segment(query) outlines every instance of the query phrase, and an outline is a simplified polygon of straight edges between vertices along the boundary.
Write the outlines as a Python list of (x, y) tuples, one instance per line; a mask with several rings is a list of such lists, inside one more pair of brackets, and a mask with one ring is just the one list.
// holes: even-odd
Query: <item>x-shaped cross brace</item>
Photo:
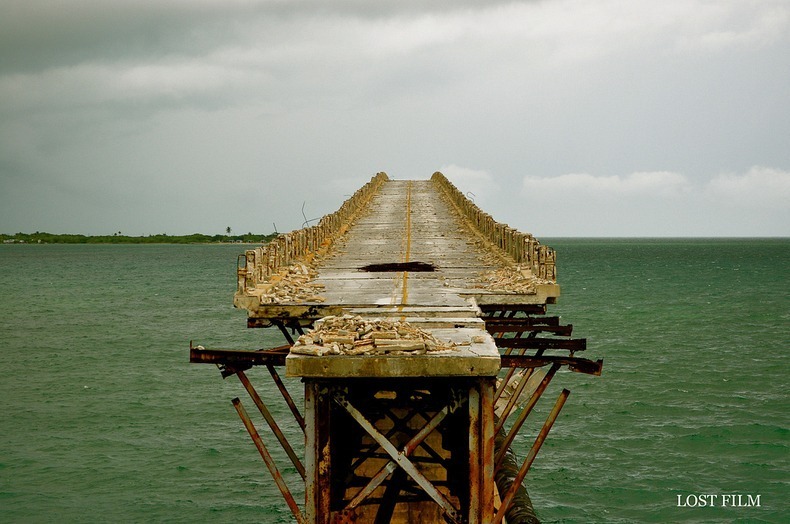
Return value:
[(369, 482), (354, 498), (345, 509), (350, 510), (357, 506), (366, 498), (398, 467), (402, 469), (440, 506), (451, 521), (458, 524), (462, 523), (462, 517), (458, 511), (436, 487), (425, 477), (409, 459), (411, 454), (444, 419), (448, 415), (458, 409), (462, 402), (461, 396), (453, 390), (452, 400), (429, 420), (427, 424), (408, 441), (400, 451), (372, 424), (365, 418), (363, 414), (350, 403), (345, 389), (339, 388), (333, 392), (333, 400), (346, 410), (351, 416), (381, 447), (392, 459), (376, 473)]

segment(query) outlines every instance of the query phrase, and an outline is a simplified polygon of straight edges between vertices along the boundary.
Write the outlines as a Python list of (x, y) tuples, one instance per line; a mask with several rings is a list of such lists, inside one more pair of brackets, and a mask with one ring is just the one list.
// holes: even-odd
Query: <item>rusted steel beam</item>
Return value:
[[(420, 399), (415, 399), (416, 409), (405, 416), (401, 418), (397, 416), (391, 411), (380, 413), (392, 421), (392, 426), (388, 429), (384, 435), (388, 440), (392, 440), (393, 436), (399, 433), (409, 434), (412, 430), (409, 424), (416, 416), (420, 416), (425, 421), (431, 421), (436, 414), (430, 414), (420, 409)], [(417, 444), (428, 456), (426, 457), (412, 457), (413, 462), (433, 463), (442, 465), (446, 470), (448, 461), (423, 440)], [(387, 459), (390, 457), (385, 453), (377, 453), (376, 450), (380, 449), (378, 445), (372, 444), (369, 449), (360, 449), (357, 458), (348, 469), (350, 471), (356, 471), (361, 464), (370, 459)], [(392, 468), (396, 467), (395, 463), (391, 463)], [(426, 423), (418, 423), (423, 427)], [(365, 482), (369, 481), (366, 477)]]
[[(501, 364), (501, 369), (508, 368), (508, 370), (496, 389), (494, 397), (494, 404), (498, 401), (510, 382), (517, 368), (513, 366), (508, 366)], [(526, 348), (520, 348), (518, 354), (514, 355), (512, 354), (513, 348), (505, 348), (504, 356), (523, 356), (526, 351)]]
[[(495, 393), (494, 402), (497, 402), (509, 384), (515, 371), (515, 367), (510, 367), (507, 372), (505, 377), (501, 382)], [(504, 353), (508, 356), (512, 354), (514, 347), (506, 347)], [(532, 332), (528, 334), (527, 338), (534, 338), (537, 336), (537, 332)], [(524, 355), (526, 351), (526, 348), (519, 348), (518, 355)], [(519, 339), (523, 333), (516, 333), (515, 337)], [(544, 350), (538, 350), (535, 354), (541, 355)], [(501, 369), (507, 366), (501, 365)]]
[(298, 524), (305, 524), (305, 520), (301, 511), (279, 471), (274, 461), (242, 404), (238, 398), (234, 398), (232, 402), (236, 410), (257, 448), (274, 480), (281, 492), (293, 514)]
[(333, 444), (330, 438), (330, 401), (327, 388), (314, 381), (308, 381), (305, 386), (306, 437), (305, 442), (305, 463), (307, 475), (306, 482), (306, 509), (307, 521), (311, 524), (330, 524), (331, 512), (331, 455)]
[[(401, 454), (408, 458), (413, 452), (439, 425), (448, 415), (457, 409), (458, 405), (457, 401), (445, 407), (434, 415), (403, 447)], [(370, 481), (354, 498), (346, 507), (347, 511), (357, 506), (375, 490), (386, 478), (389, 474), (394, 472), (398, 465), (395, 461), (390, 460), (374, 475)], [(385, 438), (389, 441), (386, 435)]]
[(404, 487), (407, 476), (404, 470), (400, 469), (396, 469), (392, 474), (381, 501), (377, 512), (373, 524), (390, 524), (401, 489)]
[(489, 523), (494, 514), (494, 493), (495, 489), (494, 470), (495, 445), (494, 432), (495, 421), (493, 400), (495, 384), (494, 379), (480, 380), (481, 418), (480, 422), (481, 432), (481, 448), (479, 462), (481, 466), (481, 475), (483, 482), (481, 493), (481, 524)]
[(499, 337), (494, 339), (496, 346), (500, 348), (509, 347), (516, 348), (539, 349), (549, 350), (558, 349), (565, 349), (573, 352), (586, 350), (586, 338), (578, 339), (566, 339), (534, 338), (509, 338)]
[(501, 366), (515, 368), (529, 368), (542, 367), (550, 364), (567, 365), (569, 370), (598, 376), (601, 374), (603, 363), (602, 359), (595, 361), (587, 359), (575, 357), (553, 356), (537, 355), (539, 356), (517, 355), (501, 355)]
[[(451, 401), (432, 416), (418, 408), (402, 418), (398, 417), (392, 412), (382, 413), (392, 421), (392, 426), (384, 436), (389, 440), (394, 435), (401, 432), (409, 432), (409, 422), (418, 415), (428, 422), (424, 423), (421, 428), (403, 447), (402, 453), (410, 457), (415, 449), (419, 446), (432, 457), (435, 462), (443, 463), (442, 457), (434, 450), (425, 444), (425, 439), (445, 419), (447, 415), (454, 412), (460, 407), (462, 400), (458, 395), (454, 395)], [(355, 470), (361, 462), (370, 458), (386, 458), (387, 454), (379, 455), (374, 454), (361, 457), (359, 462), (355, 463), (350, 469)], [(382, 470), (389, 468), (389, 472), (398, 465), (391, 461)], [(371, 482), (367, 488), (371, 493), (380, 482), (375, 485)], [(413, 458), (412, 461), (428, 461), (428, 459), (420, 458)], [(380, 471), (377, 475), (383, 473)], [(387, 477), (383, 476), (381, 480)]]
[(486, 325), (496, 326), (514, 324), (532, 326), (560, 326), (560, 316), (551, 316), (531, 317), (518, 317), (514, 318), (510, 317), (500, 318), (490, 318), (486, 319)]
[(281, 332), (289, 345), (293, 346), (294, 340), (290, 333), (288, 332), (288, 328), (283, 321), (279, 320), (272, 320), (272, 323), (277, 327), (278, 327)]
[(303, 479), (305, 479), (305, 468), (297, 456), (295, 452), (273, 417), (257, 392), (243, 371), (238, 371), (236, 374), (258, 409), (261, 414), (264, 418), (291, 461)]
[(530, 332), (545, 332), (552, 333), (559, 336), (571, 336), (574, 325), (559, 325), (537, 324), (516, 322), (508, 319), (502, 319), (510, 321), (506, 322), (498, 322), (486, 321), (486, 330), (493, 335), (515, 332), (515, 333)]
[(479, 306), (484, 318), (488, 317), (495, 318), (497, 313), (501, 316), (506, 312), (512, 312), (516, 313), (520, 312), (529, 315), (536, 314), (545, 315), (546, 311), (546, 304), (481, 304)]
[(267, 328), (272, 326), (272, 321), (267, 318), (256, 318), (248, 317), (247, 322), (247, 328)]
[(480, 392), (474, 387), (469, 387), (468, 407), (469, 413), (469, 458), (468, 462), (469, 474), (469, 511), (468, 520), (469, 524), (482, 524), (480, 520), (481, 506), (480, 493), (483, 480), (478, 461), (480, 457), (481, 445), (481, 436), (480, 432), (481, 414)]
[(511, 486), (502, 498), (502, 502), (498, 511), (493, 521), (493, 524), (499, 524), (509, 509), (513, 501), (516, 491), (523, 481), (543, 443), (546, 438), (570, 393), (568, 389), (563, 389), (559, 396), (546, 421), (540, 431), (523, 464), (522, 465)]
[(469, 419), (469, 450), (468, 454), (469, 484), (468, 524), (488, 524), (494, 516), (494, 418), (493, 399), (494, 379), (486, 379), (470, 386), (468, 395)]
[[(495, 388), (494, 402), (498, 401), (501, 395), (507, 386), (514, 372), (514, 368), (510, 368), (507, 372), (505, 377), (501, 380), (499, 388)], [(499, 332), (495, 330), (488, 332), (494, 337), (504, 335), (504, 332)], [(508, 347), (503, 349), (506, 355), (510, 355), (514, 348)], [(519, 350), (519, 354), (524, 354), (526, 350), (523, 348)], [(516, 336), (519, 337), (523, 334), (521, 333), (517, 333)], [(535, 336), (532, 333), (528, 336)], [(486, 322), (486, 326), (488, 325)]]
[[(509, 367), (505, 375), (502, 379), (495, 391), (494, 402), (497, 402), (503, 393), (506, 389), (515, 371), (515, 367)], [(507, 351), (512, 351), (512, 348), (508, 348)], [(508, 366), (501, 366), (502, 368), (506, 368)], [(522, 354), (526, 350), (522, 349)]]
[(297, 331), (302, 335), (304, 327), (312, 326), (314, 319), (304, 319), (275, 316), (269, 317), (247, 317), (247, 328), (268, 328), (274, 326), (276, 322), (285, 323), (285, 325), (293, 330)]
[[(560, 365), (555, 363), (546, 374), (536, 390), (531, 396), (528, 402), (508, 432), (503, 446), (495, 458), (495, 470), (501, 467), (505, 452), (511, 445), (516, 435), (521, 428), (537, 402), (553, 378)], [(498, 424), (498, 428), (503, 427)]]
[(273, 365), (267, 364), (267, 368), (269, 372), (287, 404), (295, 419), (304, 434), (305, 430), (305, 421), (294, 401), (284, 384), (278, 373)]
[(376, 490), (387, 477), (398, 468), (397, 464), (393, 461), (389, 461), (385, 466), (380, 469), (370, 480), (367, 485), (364, 486), (346, 506), (345, 510), (352, 510), (358, 506)]
[(207, 349), (199, 347), (190, 347), (190, 362), (223, 365), (260, 365), (265, 365), (284, 366), (286, 357), (291, 347), (286, 345), (273, 348), (264, 350), (264, 349), (254, 351), (244, 350)]
[(498, 432), (503, 426), (524, 390), (535, 368), (528, 368), (526, 372), (522, 375), (520, 380), (501, 415), (499, 421), (495, 427), (495, 432)]

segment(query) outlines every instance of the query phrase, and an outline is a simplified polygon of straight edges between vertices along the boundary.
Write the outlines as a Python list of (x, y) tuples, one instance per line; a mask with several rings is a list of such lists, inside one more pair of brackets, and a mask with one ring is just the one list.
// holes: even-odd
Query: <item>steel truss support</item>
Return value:
[[(253, 351), (211, 350), (190, 344), (190, 362), (217, 364), (224, 378), (236, 374), (306, 486), (304, 510), (297, 504), (262, 439), (238, 398), (232, 402), (298, 524), (323, 524), (412, 522), (416, 514), (425, 522), (449, 522), (457, 524), (498, 524), (512, 515), (530, 515), (537, 520), (522, 484), (570, 392), (563, 390), (520, 467), (510, 447), (560, 367), (600, 376), (603, 362), (576, 357), (573, 352), (586, 350), (586, 339), (571, 339), (572, 325), (561, 325), (559, 317), (545, 317), (545, 305), (481, 306), (486, 328), (500, 349), (502, 377), (497, 383), (494, 377), (381, 379), (369, 378), (326, 379), (304, 378), (304, 416), (293, 400), (276, 368), (284, 365), (295, 333), (302, 333), (301, 321), (275, 320), (254, 322), (252, 327), (276, 326), (288, 344), (277, 348)], [(305, 438), (305, 452), (301, 460), (264, 402), (244, 372), (255, 366), (265, 366)], [(542, 379), (533, 375), (536, 368), (549, 368)], [(499, 504), (495, 500), (494, 478), (499, 489)], [(521, 397), (528, 398), (522, 409)]]
[(501, 494), (501, 505), (494, 518), (493, 524), (499, 524), (512, 505), (514, 497), (520, 486), (554, 423), (567, 398), (570, 393), (568, 389), (563, 389), (547, 419), (540, 431), (526, 458), (513, 481), (509, 489), (503, 494)]
[(232, 402), (235, 408), (263, 459), (276, 484), (281, 492), (298, 523), (299, 524), (304, 524), (305, 520), (301, 511), (280, 473), (277, 467), (245, 409), (238, 398), (234, 398)]
[[(305, 463), (307, 470), (307, 521), (321, 524), (360, 521), (384, 523), (397, 520), (404, 511), (430, 512), (425, 504), (432, 505), (449, 522), (460, 524), (488, 524), (494, 517), (493, 434), (493, 378), (453, 381), (445, 379), (377, 380), (305, 380), (307, 442)], [(360, 440), (370, 439), (374, 444), (366, 447), (359, 445)], [(348, 424), (357, 426), (357, 433)]]
[(396, 467), (403, 469), (443, 510), (446, 515), (453, 523), (460, 524), (462, 518), (459, 512), (435, 486), (422, 474), (415, 464), (410, 461), (409, 456), (414, 449), (433, 431), (446, 416), (458, 408), (458, 402), (454, 401), (440, 410), (415, 436), (407, 442), (403, 449), (399, 450), (355, 407), (348, 400), (346, 388), (337, 388), (332, 393), (332, 399), (345, 409), (358, 424), (378, 443), (391, 459), (346, 508), (350, 509), (357, 506), (361, 501), (373, 492)]
[(279, 427), (279, 426), (261, 398), (243, 371), (238, 371), (236, 374), (258, 409), (288, 456), (292, 463), (303, 479), (305, 478), (305, 469), (302, 463), (297, 456), (293, 448)]
[[(571, 339), (573, 325), (562, 325), (558, 316), (535, 316), (547, 314), (545, 305), (528, 306), (520, 305), (484, 305), (481, 309), (486, 328), (500, 349), (503, 375), (497, 387), (494, 399), (499, 417), (496, 422), (497, 448), (494, 462), (501, 503), (495, 517), (491, 522), (499, 524), (506, 514), (524, 517), (527, 522), (537, 522), (529, 497), (522, 485), (528, 471), (565, 401), (570, 391), (564, 389), (524, 461), (514, 478), (512, 473), (517, 467), (511, 445), (538, 401), (562, 365), (573, 371), (600, 376), (603, 362), (576, 357), (574, 352), (587, 350), (586, 339)], [(530, 397), (508, 430), (506, 424), (512, 413), (517, 412), (521, 397), (526, 395)], [(550, 367), (539, 383), (529, 380), (536, 368)], [(566, 351), (566, 355), (546, 354), (557, 351)], [(507, 390), (510, 396), (502, 396)], [(517, 506), (513, 506), (515, 500), (519, 500)]]

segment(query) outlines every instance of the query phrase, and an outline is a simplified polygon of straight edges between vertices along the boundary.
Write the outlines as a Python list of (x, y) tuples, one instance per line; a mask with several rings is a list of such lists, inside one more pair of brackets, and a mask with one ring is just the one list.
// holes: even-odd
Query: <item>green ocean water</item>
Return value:
[[(244, 313), (231, 307), (236, 258), (243, 248), (231, 245), (13, 245), (0, 247), (0, 522), (293, 522), (289, 512), (229, 401), (236, 396), (247, 400), (237, 379), (223, 380), (214, 366), (188, 364), (189, 340), (207, 347), (249, 349), (279, 345), (282, 337), (270, 330), (246, 330)], [(572, 394), (526, 479), (538, 514), (545, 522), (790, 522), (790, 414), (787, 349), (790, 338), (790, 240), (661, 239), (541, 239), (557, 249), (562, 298), (549, 310), (574, 326), (574, 337), (588, 337), (588, 357), (606, 360), (601, 378), (560, 371), (537, 409), (531, 425), (515, 443), (522, 458), (561, 387), (568, 387)], [(264, 369), (247, 373), (265, 397), (275, 397)], [(741, 494), (743, 504), (759, 496), (760, 507), (721, 507), (722, 495)], [(281, 453), (274, 455), (292, 486), (299, 477)], [(698, 495), (716, 495), (714, 507), (687, 507)], [(293, 422), (283, 428), (292, 441), (300, 441)], [(298, 393), (301, 384), (290, 381), (291, 392)], [(283, 422), (291, 418), (277, 402)]]

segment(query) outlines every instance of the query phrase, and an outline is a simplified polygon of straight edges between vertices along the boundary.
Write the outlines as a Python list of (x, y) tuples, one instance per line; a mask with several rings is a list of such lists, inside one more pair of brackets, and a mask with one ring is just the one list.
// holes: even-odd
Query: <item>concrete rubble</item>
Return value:
[(523, 269), (517, 265), (481, 272), (479, 277), (481, 282), (476, 287), (500, 292), (526, 294), (534, 294), (536, 291), (536, 286), (540, 284), (550, 284), (553, 282), (535, 277), (530, 269)]
[(302, 263), (295, 263), (283, 269), (277, 274), (272, 276), (267, 283), (258, 284), (257, 289), (261, 290), (260, 299), (261, 304), (296, 302), (324, 302), (325, 298), (319, 295), (324, 290), (324, 285), (311, 282), (318, 274), (313, 266)]
[(316, 328), (301, 336), (291, 348), (291, 353), (319, 356), (329, 355), (398, 354), (421, 354), (433, 352), (454, 350), (457, 345), (453, 342), (441, 341), (428, 332), (404, 321), (392, 319), (366, 319), (360, 316), (344, 315), (342, 316), (328, 316), (316, 322)]

